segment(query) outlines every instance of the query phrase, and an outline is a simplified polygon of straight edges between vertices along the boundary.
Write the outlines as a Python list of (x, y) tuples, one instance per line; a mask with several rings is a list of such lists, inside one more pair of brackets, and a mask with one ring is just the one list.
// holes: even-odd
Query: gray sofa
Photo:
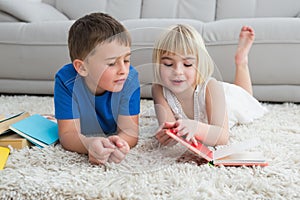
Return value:
[(0, 93), (45, 94), (53, 94), (53, 78), (56, 71), (63, 65), (70, 61), (67, 46), (68, 29), (76, 19), (88, 13), (99, 11), (109, 13), (123, 23), (128, 29), (132, 35), (133, 40), (131, 61), (140, 73), (142, 97), (151, 98), (150, 87), (152, 80), (151, 55), (153, 42), (162, 30), (172, 24), (187, 23), (195, 27), (202, 35), (208, 50), (217, 65), (214, 75), (217, 79), (232, 82), (234, 77), (234, 55), (241, 25), (250, 25), (255, 29), (256, 39), (250, 53), (249, 62), (255, 97), (261, 101), (286, 102), (300, 102), (300, 0), (163, 0), (84, 0), (21, 0), (0, 0)]

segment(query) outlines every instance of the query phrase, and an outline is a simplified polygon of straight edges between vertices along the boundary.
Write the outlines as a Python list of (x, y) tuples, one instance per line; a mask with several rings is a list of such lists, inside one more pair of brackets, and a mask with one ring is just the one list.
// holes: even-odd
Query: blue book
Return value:
[(58, 127), (57, 123), (53, 122), (42, 116), (38, 114), (34, 114), (34, 115), (28, 117), (11, 125), (10, 124), (10, 129), (31, 142), (41, 147), (45, 147), (54, 143), (59, 140), (58, 131)]

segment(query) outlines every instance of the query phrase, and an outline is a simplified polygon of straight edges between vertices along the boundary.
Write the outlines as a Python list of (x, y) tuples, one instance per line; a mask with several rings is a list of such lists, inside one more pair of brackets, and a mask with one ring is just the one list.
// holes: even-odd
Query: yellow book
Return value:
[(12, 148), (17, 149), (21, 149), (27, 146), (30, 147), (32, 145), (26, 138), (22, 137), (19, 135), (11, 131), (1, 135), (0, 136), (0, 146), (4, 147), (8, 147), (10, 145)]
[(1, 171), (4, 167), (6, 163), (7, 159), (9, 155), (10, 150), (9, 149), (9, 148), (4, 147), (0, 147), (0, 169)]
[(9, 129), (9, 127), (10, 125), (15, 123), (30, 116), (31, 115), (27, 112), (23, 112), (19, 113), (15, 115), (13, 115), (6, 117), (4, 115), (0, 115), (0, 135), (6, 133)]

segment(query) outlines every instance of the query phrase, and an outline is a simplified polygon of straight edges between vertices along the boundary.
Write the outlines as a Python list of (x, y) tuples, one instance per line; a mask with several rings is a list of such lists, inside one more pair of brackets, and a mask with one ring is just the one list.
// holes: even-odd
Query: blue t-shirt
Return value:
[(117, 129), (117, 123), (118, 115), (137, 115), (140, 111), (140, 86), (138, 77), (138, 73), (131, 65), (129, 73), (122, 90), (119, 92), (111, 92), (107, 91), (100, 95), (96, 96), (90, 92), (85, 83), (83, 78), (77, 73), (72, 64), (67, 64), (56, 73), (55, 80), (54, 94), (55, 116), (58, 120), (71, 119), (80, 119), (81, 133), (87, 136), (96, 136), (102, 134), (110, 135), (115, 133)]

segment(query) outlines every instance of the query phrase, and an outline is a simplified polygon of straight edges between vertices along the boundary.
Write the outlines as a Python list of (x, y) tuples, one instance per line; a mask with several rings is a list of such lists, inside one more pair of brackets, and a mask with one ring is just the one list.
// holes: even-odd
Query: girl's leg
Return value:
[(236, 71), (234, 84), (235, 84), (241, 87), (246, 90), (249, 94), (253, 94), (252, 88), (252, 84), (248, 67), (248, 56), (249, 52), (254, 40), (255, 36), (254, 30), (251, 27), (247, 26), (243, 26), (240, 33), (239, 38), (239, 40), (237, 50), (235, 56)]

